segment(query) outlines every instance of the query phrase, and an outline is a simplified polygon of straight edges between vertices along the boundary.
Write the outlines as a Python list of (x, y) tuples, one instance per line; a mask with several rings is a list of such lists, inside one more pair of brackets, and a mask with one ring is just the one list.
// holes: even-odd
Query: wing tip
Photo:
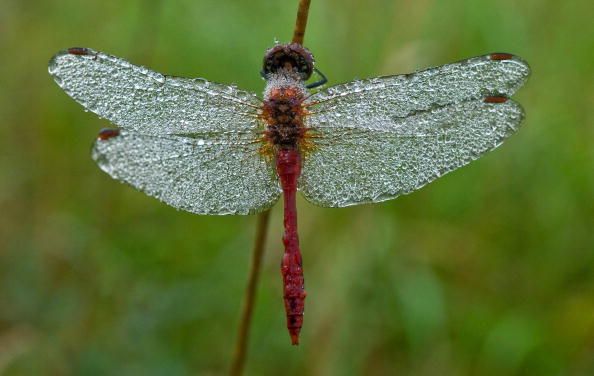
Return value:
[[(494, 96), (487, 96), (483, 98), (483, 103), (495, 106), (505, 106), (515, 109), (515, 115), (517, 119), (516, 123), (518, 126), (522, 124), (526, 117), (525, 111), (521, 104), (510, 98), (505, 96), (498, 96), (492, 95)], [(513, 128), (516, 130), (518, 128)]]
[(92, 49), (84, 47), (71, 47), (66, 49), (61, 50), (55, 54), (51, 57), (48, 63), (48, 71), (57, 81), (58, 77), (58, 72), (61, 66), (61, 59), (68, 56), (77, 56), (75, 57), (91, 56), (95, 59), (98, 52)]
[(487, 104), (500, 105), (504, 104), (508, 106), (515, 107), (518, 114), (519, 119), (518, 123), (522, 123), (525, 118), (525, 112), (522, 106), (517, 102), (510, 98), (506, 96), (498, 95), (490, 95), (492, 96), (487, 96), (483, 98), (483, 102)]
[(50, 58), (50, 63), (56, 61), (60, 58), (66, 56), (91, 56), (95, 57), (98, 53), (98, 52), (90, 48), (84, 47), (72, 47), (64, 49), (59, 51)]
[(496, 52), (485, 55), (489, 60), (497, 62), (506, 62), (510, 61), (525, 67), (526, 70), (525, 75), (526, 79), (531, 73), (531, 69), (528, 63), (522, 58), (520, 56), (509, 53), (503, 52)]
[[(485, 55), (481, 57), (492, 64), (503, 64), (501, 67), (503, 73), (512, 77), (512, 71), (513, 73), (513, 84), (508, 87), (504, 94), (509, 98), (519, 90), (527, 81), (531, 74), (531, 69), (529, 65), (525, 60), (518, 56), (510, 53), (502, 52), (496, 52)], [(506, 66), (512, 70), (508, 72)], [(496, 94), (492, 97), (498, 96)], [(487, 103), (494, 103), (492, 102), (486, 102)]]

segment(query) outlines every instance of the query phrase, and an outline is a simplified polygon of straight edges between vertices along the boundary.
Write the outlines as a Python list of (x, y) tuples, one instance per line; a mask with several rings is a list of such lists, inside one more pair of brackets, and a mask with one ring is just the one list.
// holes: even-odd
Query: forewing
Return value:
[(143, 67), (137, 66), (119, 58), (85, 48), (72, 48), (56, 54), (49, 62), (49, 71), (59, 86), (69, 95), (87, 109), (123, 128), (145, 134), (157, 135), (170, 134), (185, 134), (199, 132), (237, 130), (254, 128), (258, 126), (255, 114), (260, 102), (254, 94), (238, 90), (234, 87), (209, 82), (203, 79), (194, 79), (166, 76)]
[(521, 58), (507, 54), (499, 53), (477, 57), (409, 74), (382, 77), (352, 82), (331, 87), (310, 97), (307, 105), (312, 113), (309, 117), (310, 126), (317, 128), (342, 126), (372, 129), (381, 129), (395, 119), (405, 117), (420, 111), (481, 98), (491, 95), (510, 97), (528, 78), (531, 69)]
[(259, 143), (253, 141), (251, 133), (244, 136), (241, 132), (212, 135), (206, 134), (187, 137), (173, 135), (160, 137), (114, 130), (109, 130), (101, 133), (93, 147), (92, 156), (101, 168), (114, 178), (126, 183), (178, 209), (198, 214), (250, 214), (265, 210), (275, 203), (281, 192), (276, 174), (271, 164), (258, 154)]
[(300, 183), (300, 190), (309, 201), (322, 206), (339, 207), (368, 202), (379, 202), (416, 190), (444, 174), (468, 163), (501, 144), (504, 139), (515, 133), (524, 116), (520, 106), (511, 100), (500, 103), (487, 103), (483, 101), (470, 101), (438, 107), (418, 112), (407, 117), (393, 118), (379, 127), (317, 128), (316, 148), (305, 158)]

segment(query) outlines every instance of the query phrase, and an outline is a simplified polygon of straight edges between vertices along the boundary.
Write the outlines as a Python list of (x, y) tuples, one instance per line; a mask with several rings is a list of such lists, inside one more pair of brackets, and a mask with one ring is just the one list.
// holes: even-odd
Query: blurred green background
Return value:
[[(301, 347), (291, 347), (285, 327), (280, 274), (282, 207), (274, 207), (250, 341), (247, 375), (594, 375), (594, 29), (591, 0), (561, 1), (399, 1), (313, 0), (305, 43), (314, 53), (320, 68), (333, 83), (378, 75), (408, 72), (494, 51), (514, 52), (529, 62), (534, 74), (515, 97), (528, 113), (523, 129), (499, 149), (415, 193), (390, 202), (342, 209), (319, 208), (299, 199), (301, 239), (308, 296)], [(260, 92), (264, 85), (258, 74), (263, 53), (276, 40), (290, 40), (298, 1), (235, 1), (213, 0), (153, 1), (2, 1), (0, 13), (0, 375), (216, 375), (226, 373), (230, 364), (257, 217), (208, 217), (179, 212), (109, 178), (96, 167), (89, 154), (91, 141), (108, 123), (85, 111), (61, 91), (47, 73), (47, 61), (58, 50), (73, 46), (93, 47), (167, 74), (202, 77)]]

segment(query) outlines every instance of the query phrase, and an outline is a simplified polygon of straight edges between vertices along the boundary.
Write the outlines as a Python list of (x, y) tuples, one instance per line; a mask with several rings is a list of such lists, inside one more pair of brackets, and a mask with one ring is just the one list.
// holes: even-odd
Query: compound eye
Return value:
[(263, 63), (263, 73), (266, 77), (269, 73), (274, 73), (281, 69), (284, 69), (296, 71), (304, 81), (310, 78), (313, 71), (314, 62), (313, 55), (305, 48), (299, 44), (295, 43), (278, 45), (268, 50), (265, 55)]

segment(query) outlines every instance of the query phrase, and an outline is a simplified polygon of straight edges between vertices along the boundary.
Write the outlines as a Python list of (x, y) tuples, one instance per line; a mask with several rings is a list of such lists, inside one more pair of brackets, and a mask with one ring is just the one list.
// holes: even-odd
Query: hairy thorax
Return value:
[(306, 130), (304, 124), (304, 119), (306, 111), (303, 105), (306, 95), (306, 90), (301, 80), (294, 74), (290, 71), (282, 70), (278, 72), (270, 75), (267, 79), (267, 86), (265, 91), (261, 117), (266, 124), (265, 138), (271, 147), (275, 148), (299, 148), (305, 136)]

